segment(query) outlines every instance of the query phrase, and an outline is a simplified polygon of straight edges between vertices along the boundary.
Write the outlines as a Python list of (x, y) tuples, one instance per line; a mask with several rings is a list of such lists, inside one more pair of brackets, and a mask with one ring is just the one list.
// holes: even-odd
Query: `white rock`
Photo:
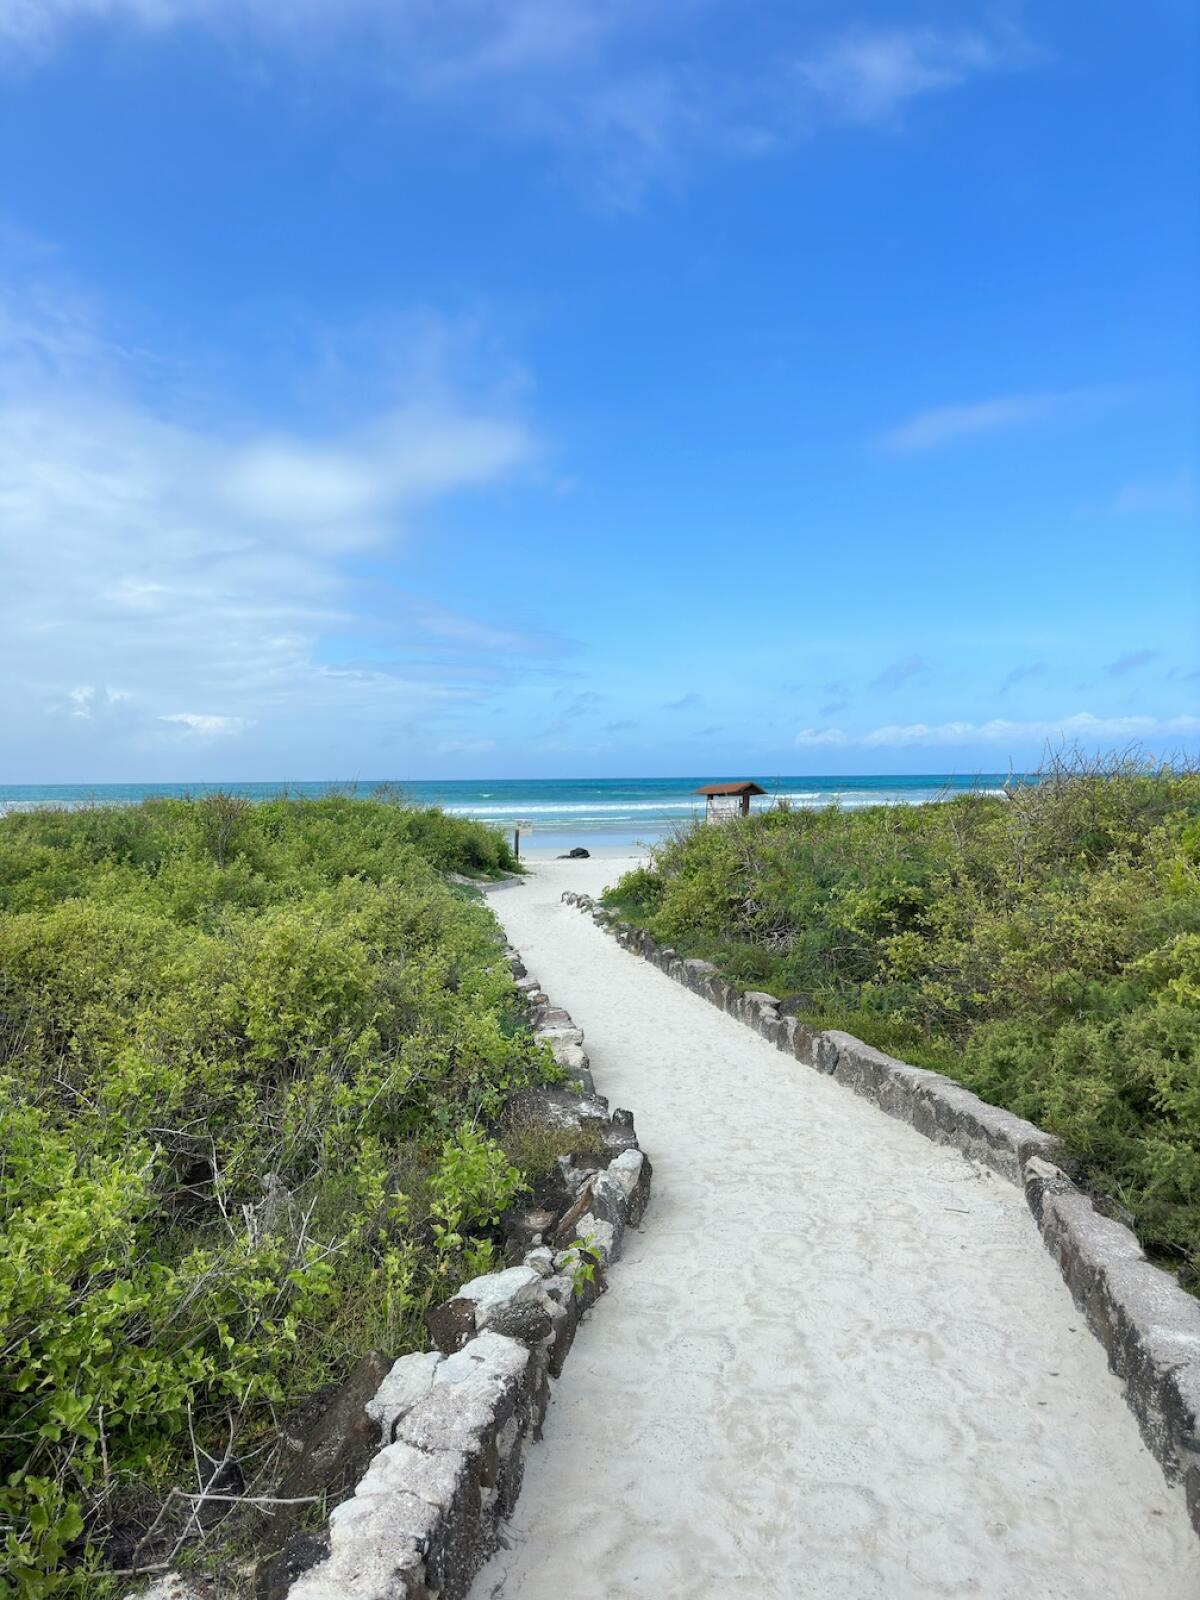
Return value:
[(529, 1251), (524, 1258), (525, 1264), (537, 1272), (543, 1280), (550, 1278), (553, 1274), (553, 1251), (547, 1246), (543, 1245)]
[(551, 1053), (557, 1065), (568, 1071), (579, 1071), (589, 1067), (589, 1057), (580, 1044), (557, 1042), (551, 1045)]
[(355, 1514), (347, 1513), (345, 1508), (359, 1500), (366, 1500), (407, 1490), (411, 1485), (414, 1467), (420, 1464), (415, 1448), (404, 1441), (398, 1441), (382, 1448), (372, 1460), (356, 1489), (354, 1499), (343, 1503), (337, 1510), (352, 1519)]
[[(598, 1255), (603, 1263), (611, 1260), (613, 1256), (614, 1230), (610, 1224), (595, 1217), (591, 1212), (586, 1212), (575, 1225), (576, 1237), (588, 1248), (590, 1260), (593, 1252)], [(574, 1277), (579, 1269), (580, 1253), (577, 1249), (568, 1247), (555, 1257), (555, 1265), (560, 1272)]]
[(359, 1491), (352, 1497), (342, 1502), (328, 1514), (331, 1547), (338, 1545), (357, 1535), (361, 1530), (362, 1525), (376, 1513), (378, 1497), (385, 1492), (381, 1486), (371, 1494), (362, 1493), (361, 1484)]
[(606, 1262), (611, 1261), (614, 1255), (614, 1230), (612, 1225), (607, 1222), (592, 1218), (588, 1233), (581, 1234), (586, 1239), (590, 1233), (590, 1248), (599, 1251)]
[[(485, 1331), (441, 1363), (435, 1378), (435, 1388), (450, 1384), (467, 1386), (474, 1389), (501, 1383), (510, 1378), (520, 1378), (528, 1363), (529, 1353), (525, 1346), (506, 1336)], [(540, 1300), (544, 1298), (541, 1288), (542, 1280), (534, 1275)]]
[(390, 1440), (395, 1421), (427, 1394), (433, 1383), (435, 1370), (443, 1358), (438, 1351), (412, 1353), (396, 1361), (365, 1408), (368, 1414), (380, 1424), (385, 1442)]
[(344, 1582), (334, 1578), (324, 1579), (320, 1574), (320, 1568), (315, 1568), (306, 1573), (302, 1573), (288, 1591), (288, 1600), (346, 1600), (349, 1592)]
[(556, 1044), (582, 1044), (584, 1037), (583, 1030), (571, 1024), (550, 1024), (536, 1028), (534, 1034), (535, 1042), (548, 1044), (553, 1049)]
[[(483, 1275), (463, 1285), (457, 1292), (456, 1298), (472, 1300), (476, 1307), (476, 1328), (483, 1330), (496, 1310), (511, 1303), (529, 1300), (540, 1300), (542, 1292), (542, 1277), (533, 1267), (521, 1265), (498, 1272)], [(437, 1381), (453, 1381), (439, 1376)]]
[[(597, 1252), (605, 1263), (613, 1258), (614, 1230), (610, 1224), (599, 1219), (592, 1212), (586, 1212), (575, 1225), (576, 1237), (586, 1245), (590, 1251)], [(569, 1249), (556, 1256), (556, 1266), (563, 1271), (573, 1272), (577, 1255), (576, 1251)]]
[(611, 1162), (607, 1170), (609, 1174), (619, 1182), (626, 1196), (631, 1196), (637, 1187), (644, 1163), (644, 1157), (640, 1150), (631, 1149), (625, 1151)]
[[(557, 1307), (560, 1316), (565, 1315), (565, 1310), (573, 1294), (573, 1278), (567, 1275), (558, 1273), (545, 1281), (545, 1291), (550, 1302)], [(573, 1257), (573, 1253), (567, 1253)]]

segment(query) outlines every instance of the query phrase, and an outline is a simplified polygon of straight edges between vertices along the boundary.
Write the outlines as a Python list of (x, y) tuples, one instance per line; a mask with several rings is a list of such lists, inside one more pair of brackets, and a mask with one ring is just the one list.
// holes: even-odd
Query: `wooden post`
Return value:
[(514, 826), (514, 834), (513, 845), (514, 855), (519, 861), (519, 849), (520, 829), (519, 825)]

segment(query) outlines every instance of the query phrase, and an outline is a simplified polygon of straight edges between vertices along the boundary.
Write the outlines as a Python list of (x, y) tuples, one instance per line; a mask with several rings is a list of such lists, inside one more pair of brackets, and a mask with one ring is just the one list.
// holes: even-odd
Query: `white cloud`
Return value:
[(397, 8), (393, 0), (356, 0), (360, 7), (396, 14), (406, 9), (409, 32), (420, 39), (429, 53), (423, 68), (428, 83), (443, 85), (550, 70), (592, 55), (610, 35), (636, 20), (639, 8), (629, 0), (508, 0), (498, 5), (489, 0), (428, 0), (424, 3)]
[(173, 713), (160, 716), (159, 720), (171, 724), (178, 724), (199, 735), (207, 737), (219, 737), (241, 733), (250, 725), (247, 719), (235, 716), (189, 713)]
[(269, 441), (253, 446), (232, 461), (225, 488), (234, 509), (263, 520), (290, 523), (338, 523), (376, 513), (385, 508), (386, 486), (369, 462), (355, 459), (349, 454), (315, 448), (307, 450), (295, 443)]
[(951, 721), (931, 725), (922, 723), (885, 725), (863, 733), (851, 733), (838, 728), (806, 728), (797, 733), (794, 741), (797, 747), (824, 747), (893, 748), (965, 746), (980, 744), (1016, 746), (1061, 739), (1087, 744), (1118, 740), (1189, 738), (1200, 734), (1200, 716), (1184, 715), (1169, 717), (1145, 716), (1098, 717), (1086, 712), (1060, 718), (1024, 721), (993, 719), (985, 722)]
[(372, 527), (375, 519), (433, 497), (496, 478), (530, 457), (531, 439), (522, 425), (493, 418), (407, 409), (378, 418), (356, 438), (334, 445), (276, 437), (259, 440), (232, 454), (224, 486), (232, 509), (262, 521), (341, 528), (338, 541), (363, 537), (357, 530)]
[(797, 62), (798, 75), (805, 88), (834, 114), (855, 122), (877, 122), (891, 117), (903, 104), (927, 93), (958, 87), (977, 75), (1027, 62), (1028, 48), (1014, 40), (965, 29), (949, 31), (925, 27), (870, 28), (857, 26), (828, 42)]
[(883, 435), (881, 441), (885, 448), (900, 454), (910, 454), (934, 449), (969, 437), (1017, 429), (1076, 416), (1116, 400), (1119, 392), (1110, 388), (1090, 388), (1005, 396), (974, 402), (934, 408), (919, 412)]
[[(123, 353), (82, 324), (64, 340), (62, 316), (25, 315), (12, 296), (0, 304), (0, 730), (11, 769), (18, 761), (38, 778), (65, 748), (78, 750), (75, 771), (166, 761), (181, 737), (210, 742), (257, 728), (259, 741), (296, 745), (297, 728), (371, 745), (369, 730), (407, 725), (498, 691), (523, 657), (529, 670), (560, 647), (553, 639), (476, 619), (388, 588), (378, 575), (413, 536), (425, 504), (507, 479), (534, 461), (537, 441), (518, 415), (497, 405), (476, 408), (454, 400), (446, 377), (349, 430), (294, 432), (177, 418), (143, 395)], [(369, 554), (377, 576), (369, 586), (356, 580), (347, 553)]]
[(99, 716), (110, 715), (117, 708), (132, 698), (128, 692), (95, 685), (84, 685), (67, 691), (66, 700), (70, 716), (77, 719), (90, 721)]
[(797, 747), (842, 747), (854, 742), (853, 736), (838, 728), (804, 728), (795, 735), (794, 742)]

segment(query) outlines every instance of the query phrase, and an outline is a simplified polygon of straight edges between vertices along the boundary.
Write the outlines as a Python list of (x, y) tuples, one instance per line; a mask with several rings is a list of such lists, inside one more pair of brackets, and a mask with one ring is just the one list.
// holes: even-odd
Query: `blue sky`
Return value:
[(914, 5), (682, 0), (0, 0), (0, 781), (967, 771), (1030, 765), (1048, 741), (1200, 747), (1200, 614), (1196, 13), (1187, 0), (1125, 5)]

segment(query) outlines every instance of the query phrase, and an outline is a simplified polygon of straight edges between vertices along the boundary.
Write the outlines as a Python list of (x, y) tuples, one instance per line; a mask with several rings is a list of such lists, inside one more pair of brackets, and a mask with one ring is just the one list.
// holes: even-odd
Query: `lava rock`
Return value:
[(425, 1317), (426, 1326), (438, 1349), (447, 1355), (457, 1352), (476, 1334), (475, 1304), (471, 1300), (455, 1297), (427, 1310)]
[(527, 1301), (510, 1303), (493, 1313), (488, 1324), (489, 1331), (510, 1337), (529, 1347), (539, 1344), (551, 1334), (553, 1327), (553, 1318), (542, 1305)]
[[(273, 1492), (279, 1499), (303, 1502), (325, 1497), (334, 1502), (359, 1483), (383, 1438), (381, 1425), (366, 1409), (392, 1365), (379, 1351), (367, 1351), (342, 1384), (324, 1389), (303, 1412), (304, 1429), (298, 1434), (294, 1419), (284, 1435), (296, 1454)], [(288, 1582), (325, 1555), (323, 1550), (312, 1550), (297, 1526), (306, 1504), (274, 1505), (269, 1521), (270, 1550), (257, 1565), (255, 1581), (260, 1600), (271, 1600), (286, 1593)]]
[(555, 1211), (537, 1207), (508, 1210), (500, 1216), (507, 1243), (507, 1250), (518, 1258), (523, 1257), (526, 1251), (536, 1244), (551, 1230), (556, 1219)]
[(378, 1351), (368, 1351), (358, 1362), (346, 1380), (334, 1390), (320, 1414), (302, 1438), (298, 1454), (277, 1487), (277, 1495), (284, 1500), (326, 1494), (333, 1496), (357, 1482), (381, 1440), (380, 1424), (367, 1413), (366, 1407), (389, 1372), (391, 1363)]
[(283, 1545), (273, 1556), (259, 1561), (255, 1571), (255, 1593), (258, 1600), (285, 1600), (291, 1585), (301, 1574), (329, 1555), (329, 1540), (327, 1534), (319, 1535), (298, 1529), (290, 1535)]

